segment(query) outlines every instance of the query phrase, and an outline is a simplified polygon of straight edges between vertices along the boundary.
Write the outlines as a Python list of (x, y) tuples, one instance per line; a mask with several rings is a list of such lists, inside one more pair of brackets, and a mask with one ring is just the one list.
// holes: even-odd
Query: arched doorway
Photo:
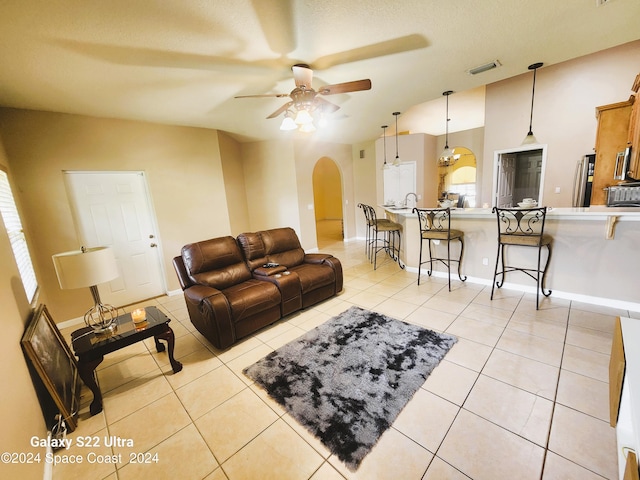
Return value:
[(438, 167), (439, 178), (438, 189), (438, 198), (446, 197), (456, 199), (463, 195), (464, 199), (464, 205), (468, 207), (476, 207), (476, 158), (474, 153), (470, 150), (464, 147), (453, 147), (453, 153), (459, 156), (457, 160), (453, 165), (441, 166)]
[(336, 163), (330, 158), (324, 157), (319, 159), (314, 167), (312, 178), (313, 184), (314, 206), (318, 249), (337, 242), (342, 242), (344, 237), (343, 224), (342, 180), (340, 171)]

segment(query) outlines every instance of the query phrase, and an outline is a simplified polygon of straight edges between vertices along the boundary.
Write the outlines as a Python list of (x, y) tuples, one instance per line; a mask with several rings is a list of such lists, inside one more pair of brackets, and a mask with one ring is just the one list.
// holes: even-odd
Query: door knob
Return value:
[(157, 247), (157, 244), (156, 243), (152, 243), (151, 242), (150, 247)]

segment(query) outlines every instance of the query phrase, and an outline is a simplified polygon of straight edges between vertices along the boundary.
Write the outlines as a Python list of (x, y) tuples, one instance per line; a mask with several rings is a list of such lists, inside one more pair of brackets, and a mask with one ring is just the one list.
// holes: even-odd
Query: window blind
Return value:
[(28, 301), (32, 303), (37, 292), (38, 286), (34, 270), (20, 218), (17, 209), (6, 172), (0, 170), (0, 211), (10, 242)]

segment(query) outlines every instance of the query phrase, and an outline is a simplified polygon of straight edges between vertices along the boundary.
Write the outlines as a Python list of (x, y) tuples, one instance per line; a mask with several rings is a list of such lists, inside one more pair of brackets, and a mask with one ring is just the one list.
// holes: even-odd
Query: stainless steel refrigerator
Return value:
[(585, 156), (577, 162), (576, 167), (574, 181), (572, 207), (586, 207), (590, 206), (590, 202), (592, 191), (596, 154), (590, 154)]

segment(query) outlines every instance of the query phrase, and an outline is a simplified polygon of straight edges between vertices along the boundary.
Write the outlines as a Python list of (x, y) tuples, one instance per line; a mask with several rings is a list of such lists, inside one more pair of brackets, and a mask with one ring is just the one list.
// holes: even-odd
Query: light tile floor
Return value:
[[(84, 388), (79, 427), (70, 437), (87, 436), (131, 438), (135, 446), (72, 447), (68, 454), (122, 455), (122, 462), (55, 466), (55, 479), (251, 479), (487, 479), (617, 479), (614, 429), (608, 425), (608, 360), (615, 316), (640, 316), (637, 312), (620, 311), (547, 297), (536, 312), (533, 296), (502, 289), (491, 302), (489, 287), (455, 281), (453, 292), (447, 290), (444, 278), (426, 277), (419, 287), (415, 275), (387, 260), (375, 272), (364, 254), (364, 243), (360, 242), (326, 244), (321, 250), (335, 254), (344, 266), (345, 289), (339, 296), (282, 320), (223, 352), (214, 348), (191, 326), (182, 296), (163, 297), (140, 304), (158, 306), (171, 318), (176, 337), (176, 355), (185, 368), (174, 376), (165, 353), (156, 353), (152, 339), (108, 355), (97, 371), (104, 398), (104, 412), (92, 417), (87, 414), (91, 394)], [(344, 465), (241, 373), (243, 368), (354, 304), (439, 331), (449, 332), (460, 338), (355, 473), (349, 472)], [(135, 464), (131, 459), (153, 461)], [(63, 332), (68, 338), (72, 328)]]

